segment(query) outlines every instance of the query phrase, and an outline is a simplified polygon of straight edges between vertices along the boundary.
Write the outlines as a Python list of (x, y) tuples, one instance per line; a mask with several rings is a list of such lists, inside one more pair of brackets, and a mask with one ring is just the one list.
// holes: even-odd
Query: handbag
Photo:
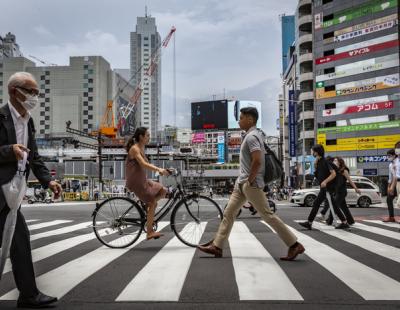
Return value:
[(264, 144), (265, 154), (265, 165), (264, 180), (265, 184), (268, 184), (275, 181), (279, 180), (282, 182), (284, 172), (283, 171), (283, 167), (282, 163), (278, 158), (275, 153), (271, 150), (265, 142), (262, 143), (257, 135), (255, 135), (259, 142), (260, 142), (260, 146)]
[(10, 210), (7, 216), (4, 227), (3, 231), (2, 242), (2, 246), (0, 249), (0, 280), (1, 280), (6, 260), (8, 256), (12, 242), (14, 234), (17, 219), (17, 215), (18, 209), (21, 204), (27, 188), (26, 177), (26, 173), (27, 153), (23, 151), (23, 160), (21, 161), (21, 165), (18, 165), (18, 169), (15, 175), (11, 181), (1, 186), (5, 199)]

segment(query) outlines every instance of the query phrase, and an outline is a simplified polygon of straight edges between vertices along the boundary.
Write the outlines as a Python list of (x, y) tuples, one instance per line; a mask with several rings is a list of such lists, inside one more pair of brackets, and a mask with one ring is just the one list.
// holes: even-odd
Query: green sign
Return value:
[(342, 133), (358, 131), (373, 130), (383, 129), (390, 128), (396, 128), (400, 127), (400, 120), (395, 121), (381, 122), (364, 124), (345, 126), (322, 128), (318, 129), (318, 134), (323, 133)]
[(325, 83), (322, 81), (316, 83), (316, 88), (321, 88), (325, 87)]
[(374, 0), (362, 6), (355, 8), (347, 10), (342, 11), (334, 14), (334, 18), (331, 20), (323, 22), (323, 28), (330, 27), (330, 26), (338, 24), (371, 14), (383, 11), (387, 9), (392, 8), (397, 6), (397, 0)]

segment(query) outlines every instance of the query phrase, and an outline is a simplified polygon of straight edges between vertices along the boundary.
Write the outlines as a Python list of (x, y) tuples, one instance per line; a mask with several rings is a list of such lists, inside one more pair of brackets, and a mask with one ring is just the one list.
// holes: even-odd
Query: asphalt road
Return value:
[[(220, 259), (210, 258), (195, 249), (185, 246), (176, 239), (167, 224), (162, 230), (166, 236), (157, 240), (138, 242), (126, 249), (105, 249), (94, 236), (90, 224), (94, 203), (59, 204), (23, 206), (23, 211), (31, 230), (31, 240), (38, 286), (43, 292), (61, 297), (56, 309), (379, 309), (400, 309), (400, 225), (384, 225), (379, 220), (388, 214), (384, 208), (351, 209), (358, 223), (349, 231), (339, 231), (318, 222), (314, 223), (314, 231), (303, 230), (295, 221), (307, 218), (309, 209), (297, 207), (286, 203), (278, 203), (278, 214), (293, 230), (307, 250), (294, 262), (283, 262), (278, 258), (286, 254), (286, 248), (275, 233), (255, 216), (244, 210), (234, 226), (230, 239), (224, 250), (224, 257)], [(0, 309), (14, 309), (17, 295), (9, 263), (0, 286)], [(219, 198), (218, 202), (222, 207), (227, 201)]]

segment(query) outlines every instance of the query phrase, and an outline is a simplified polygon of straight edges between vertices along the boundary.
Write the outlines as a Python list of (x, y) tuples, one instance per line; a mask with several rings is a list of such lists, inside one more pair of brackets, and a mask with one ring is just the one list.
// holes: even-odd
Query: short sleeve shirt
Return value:
[(265, 156), (264, 157), (265, 151), (264, 147), (261, 143), (265, 138), (263, 133), (255, 127), (251, 127), (248, 131), (243, 139), (240, 151), (240, 173), (237, 181), (240, 185), (246, 182), (250, 174), (251, 162), (251, 153), (257, 151), (262, 151), (261, 162), (261, 166), (256, 176), (255, 183), (258, 188), (264, 188)]
[[(318, 161), (316, 169), (315, 176), (320, 184), (326, 179), (328, 178), (332, 170), (335, 170), (331, 164), (324, 158), (322, 158)], [(330, 190), (335, 188), (335, 180), (333, 180), (327, 184), (327, 189)]]

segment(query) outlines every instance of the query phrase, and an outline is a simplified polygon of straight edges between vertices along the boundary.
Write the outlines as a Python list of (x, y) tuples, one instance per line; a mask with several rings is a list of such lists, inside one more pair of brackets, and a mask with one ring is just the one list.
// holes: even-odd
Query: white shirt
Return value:
[(28, 123), (31, 116), (28, 110), (24, 117), (19, 114), (19, 113), (10, 102), (8, 102), (9, 108), (10, 109), (14, 125), (16, 136), (17, 144), (21, 144), (25, 146), (26, 148), (28, 145)]
[[(21, 144), (25, 146), (26, 147), (28, 147), (28, 123), (31, 116), (28, 110), (25, 115), (26, 116), (21, 116), (19, 113), (9, 101), (8, 103), (9, 107), (12, 117), (14, 125), (16, 136), (17, 144)], [(19, 170), (25, 170), (25, 167), (21, 167), (22, 165), (22, 161), (21, 159), (18, 163)]]

